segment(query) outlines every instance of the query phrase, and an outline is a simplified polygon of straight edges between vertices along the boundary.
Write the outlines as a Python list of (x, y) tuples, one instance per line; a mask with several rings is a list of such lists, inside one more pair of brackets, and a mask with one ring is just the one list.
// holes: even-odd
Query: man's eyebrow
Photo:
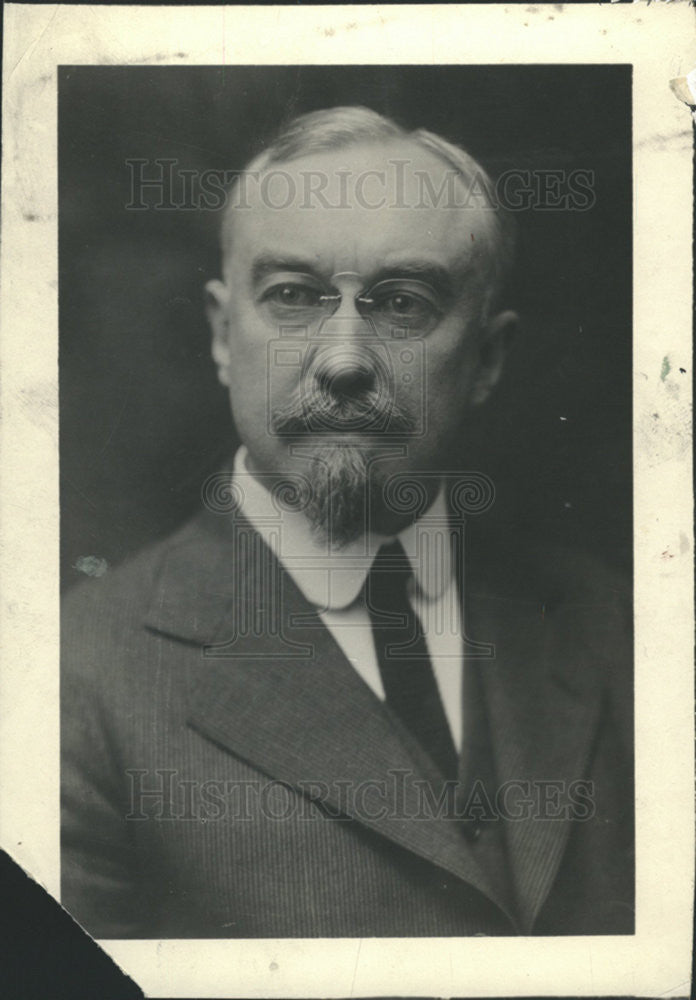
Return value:
[[(453, 276), (447, 268), (436, 263), (409, 259), (380, 267), (366, 279), (366, 285), (370, 287), (383, 280), (398, 278), (409, 278), (429, 283), (437, 290), (447, 296), (453, 296), (455, 292)], [(326, 281), (329, 277), (317, 269), (316, 262), (295, 255), (282, 253), (262, 252), (253, 259), (251, 270), (252, 283), (256, 283), (271, 274), (283, 271), (310, 274)]]
[(251, 269), (252, 282), (256, 283), (269, 274), (282, 271), (308, 273), (313, 275), (317, 274), (316, 265), (310, 261), (291, 255), (280, 255), (268, 253), (261, 253), (254, 258)]
[(405, 261), (380, 268), (372, 277), (371, 284), (391, 278), (410, 278), (430, 284), (437, 290), (446, 295), (453, 295), (454, 289), (452, 275), (445, 267), (428, 262), (410, 261)]

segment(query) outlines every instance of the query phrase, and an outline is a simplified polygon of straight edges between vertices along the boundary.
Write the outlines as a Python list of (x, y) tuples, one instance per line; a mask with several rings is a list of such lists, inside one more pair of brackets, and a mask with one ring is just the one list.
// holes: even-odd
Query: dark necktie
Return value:
[(379, 668), (385, 691), (387, 704), (429, 755), (445, 778), (454, 780), (457, 775), (457, 755), (431, 664), (421, 623), (408, 598), (407, 585), (412, 573), (411, 566), (400, 542), (396, 540), (379, 550), (367, 579), (366, 596)]

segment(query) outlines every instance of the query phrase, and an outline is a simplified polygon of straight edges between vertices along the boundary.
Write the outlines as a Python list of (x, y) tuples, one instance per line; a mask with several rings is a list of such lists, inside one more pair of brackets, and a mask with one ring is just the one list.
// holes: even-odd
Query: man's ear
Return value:
[(481, 335), (481, 345), (478, 369), (470, 395), (470, 405), (478, 405), (486, 401), (500, 378), (511, 340), (520, 325), (519, 315), (510, 309), (495, 314), (488, 322)]
[(228, 287), (221, 281), (216, 279), (208, 282), (205, 287), (205, 307), (212, 334), (211, 347), (211, 353), (217, 369), (218, 378), (222, 385), (229, 387), (230, 383), (229, 370), (231, 359), (230, 331), (229, 327), (228, 310), (230, 293)]

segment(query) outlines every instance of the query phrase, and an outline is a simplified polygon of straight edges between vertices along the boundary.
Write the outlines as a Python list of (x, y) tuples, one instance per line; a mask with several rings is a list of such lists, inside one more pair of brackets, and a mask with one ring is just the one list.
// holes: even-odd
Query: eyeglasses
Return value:
[[(394, 278), (380, 281), (354, 298), (355, 306), (360, 315), (371, 323), (379, 337), (406, 336), (422, 337), (431, 332), (445, 314), (447, 307), (442, 295), (428, 284), (417, 280)], [(313, 331), (326, 319), (334, 315), (339, 308), (343, 297), (340, 293), (328, 293), (312, 277), (294, 273), (286, 275), (275, 275), (259, 291), (257, 300), (260, 311), (273, 326), (292, 326), (303, 327)]]

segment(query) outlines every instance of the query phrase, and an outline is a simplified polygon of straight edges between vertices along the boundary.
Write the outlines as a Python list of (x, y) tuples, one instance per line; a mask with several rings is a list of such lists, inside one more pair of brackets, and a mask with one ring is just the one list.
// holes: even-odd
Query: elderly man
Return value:
[(517, 318), (503, 299), (512, 239), (484, 170), (463, 151), (427, 131), (408, 132), (366, 108), (336, 108), (295, 119), (233, 185), (222, 225), (222, 277), (206, 287), (215, 363), (242, 443), (232, 465), (203, 484), (203, 511), (173, 537), (68, 596), (63, 631), (63, 903), (97, 937), (287, 937), (632, 933), (633, 915), (630, 641), (616, 583), (584, 556), (553, 551), (541, 542), (472, 529), (464, 542), (466, 515), (490, 505), (493, 485), (483, 475), (455, 471), (470, 408), (486, 401), (497, 381)]

